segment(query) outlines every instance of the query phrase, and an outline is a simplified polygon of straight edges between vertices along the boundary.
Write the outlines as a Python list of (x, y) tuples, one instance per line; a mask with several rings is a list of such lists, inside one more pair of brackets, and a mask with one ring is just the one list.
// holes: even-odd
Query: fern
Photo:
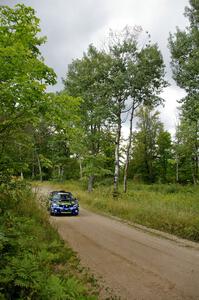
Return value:
[(41, 293), (41, 299), (45, 299), (62, 300), (66, 300), (67, 298), (64, 283), (63, 285), (63, 280), (62, 280), (58, 277), (54, 275), (51, 275), (43, 286)]
[(71, 249), (65, 247), (64, 242), (60, 239), (56, 230), (51, 227), (45, 213), (39, 209), (29, 191), (9, 189), (0, 194), (0, 259), (0, 300), (6, 300), (10, 299), (23, 300), (76, 300), (97, 299), (94, 297), (90, 297), (88, 291), (81, 282), (72, 277), (74, 266), (78, 264), (78, 261)]

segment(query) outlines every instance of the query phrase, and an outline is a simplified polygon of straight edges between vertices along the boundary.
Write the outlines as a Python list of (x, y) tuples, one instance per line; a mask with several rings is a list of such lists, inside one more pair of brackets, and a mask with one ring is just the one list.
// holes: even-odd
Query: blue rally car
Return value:
[(78, 215), (79, 213), (79, 204), (77, 199), (75, 198), (74, 197), (71, 192), (59, 191), (54, 191), (50, 193), (50, 198), (49, 196), (50, 203), (49, 208), (51, 216), (52, 215), (58, 215), (65, 214)]

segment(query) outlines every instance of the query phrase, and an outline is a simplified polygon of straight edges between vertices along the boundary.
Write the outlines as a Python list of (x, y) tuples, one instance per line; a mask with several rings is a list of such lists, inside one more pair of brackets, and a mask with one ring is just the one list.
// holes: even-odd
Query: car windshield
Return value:
[(64, 201), (64, 202), (68, 201), (72, 201), (73, 199), (73, 197), (69, 194), (57, 194), (55, 195), (54, 195), (52, 200), (55, 201)]

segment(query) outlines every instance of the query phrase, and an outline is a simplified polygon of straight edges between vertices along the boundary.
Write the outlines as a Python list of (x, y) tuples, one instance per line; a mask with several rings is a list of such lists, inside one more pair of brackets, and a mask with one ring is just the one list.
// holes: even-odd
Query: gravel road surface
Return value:
[(192, 243), (187, 242), (186, 247), (175, 241), (169, 240), (135, 228), (114, 219), (93, 213), (80, 207), (80, 215), (76, 217), (65, 216), (55, 217), (51, 217), (52, 224), (57, 227), (58, 231), (63, 239), (67, 241), (72, 248), (77, 252), (83, 265), (90, 268), (93, 273), (103, 278), (105, 285), (110, 287), (120, 299), (137, 300), (155, 300), (192, 299), (196, 300), (199, 299), (199, 247), (194, 247)]

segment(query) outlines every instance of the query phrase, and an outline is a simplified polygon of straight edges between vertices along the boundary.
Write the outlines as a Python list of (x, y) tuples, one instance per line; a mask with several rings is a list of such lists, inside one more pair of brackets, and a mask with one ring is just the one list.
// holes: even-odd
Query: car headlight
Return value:
[(55, 203), (54, 204), (53, 202), (52, 207), (57, 208), (55, 207), (60, 207)]

